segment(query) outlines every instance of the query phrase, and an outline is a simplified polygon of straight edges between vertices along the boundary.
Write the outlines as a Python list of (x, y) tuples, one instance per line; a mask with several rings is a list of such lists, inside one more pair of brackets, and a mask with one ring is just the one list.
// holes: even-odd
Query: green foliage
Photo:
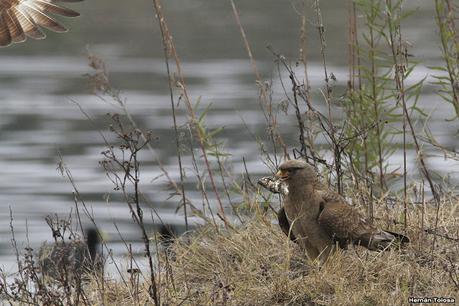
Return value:
[(409, 60), (406, 49), (401, 42), (394, 57), (392, 50), (393, 41), (402, 41), (400, 30), (401, 21), (411, 14), (402, 10), (403, 1), (396, 2), (377, 0), (356, 0), (356, 13), (363, 17), (363, 26), (358, 28), (360, 32), (353, 40), (357, 65), (351, 78), (357, 80), (357, 85), (349, 86), (345, 101), (346, 118), (348, 123), (346, 127), (346, 136), (352, 139), (353, 135), (360, 135), (360, 137), (354, 137), (349, 148), (349, 154), (352, 158), (353, 168), (367, 175), (377, 174), (380, 187), (385, 189), (388, 159), (398, 148), (391, 143), (395, 136), (403, 133), (399, 126), (403, 118), (402, 93), (408, 105), (410, 114), (415, 114), (425, 118), (427, 114), (416, 105), (423, 87), (424, 79), (406, 88), (400, 88), (399, 84), (395, 81), (397, 69), (401, 70), (401, 82), (409, 77), (418, 63)]
[(227, 152), (221, 150), (224, 144), (223, 142), (219, 142), (214, 139), (224, 130), (224, 127), (220, 127), (213, 129), (209, 129), (206, 125), (206, 119), (209, 112), (211, 108), (212, 104), (207, 105), (199, 114), (198, 110), (200, 105), (200, 100), (199, 98), (194, 107), (194, 112), (199, 115), (195, 124), (196, 131), (204, 145), (209, 156), (220, 157), (228, 157), (232, 155)]
[(457, 31), (455, 25), (455, 20), (457, 21), (457, 14), (455, 14), (455, 9), (458, 9), (457, 4), (452, 3), (450, 0), (436, 0), (435, 2), (436, 20), (439, 31), (442, 51), (442, 58), (444, 62), (444, 66), (432, 66), (429, 68), (439, 74), (433, 76), (436, 80), (433, 84), (439, 87), (438, 94), (445, 101), (452, 104), (455, 112), (455, 118), (459, 118), (459, 40)]

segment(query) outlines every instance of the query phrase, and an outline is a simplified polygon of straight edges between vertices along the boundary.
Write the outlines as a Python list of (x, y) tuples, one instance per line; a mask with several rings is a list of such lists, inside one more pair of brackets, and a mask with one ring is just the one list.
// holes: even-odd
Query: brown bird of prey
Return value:
[(57, 3), (66, 2), (70, 3), (83, 1), (81, 0), (0, 0), (0, 46), (3, 47), (15, 43), (24, 42), (27, 37), (35, 39), (43, 39), (47, 36), (41, 30), (42, 27), (47, 28), (55, 32), (66, 32), (67, 28), (55, 20), (51, 15), (59, 15), (67, 17), (78, 17), (79, 13), (67, 8), (61, 6)]
[(409, 242), (409, 238), (403, 235), (379, 229), (366, 221), (358, 211), (346, 202), (344, 198), (337, 193), (328, 189), (320, 180), (314, 168), (301, 160), (289, 160), (280, 165), (276, 175), (286, 187), (280, 187), (278, 192), (284, 195), (284, 207), (278, 213), (280, 227), (303, 248), (311, 259), (318, 259), (322, 262), (327, 259), (329, 255), (334, 249), (336, 244), (341, 248), (346, 249), (349, 244), (361, 245), (371, 250), (383, 250), (391, 246), (396, 239), (402, 244)]

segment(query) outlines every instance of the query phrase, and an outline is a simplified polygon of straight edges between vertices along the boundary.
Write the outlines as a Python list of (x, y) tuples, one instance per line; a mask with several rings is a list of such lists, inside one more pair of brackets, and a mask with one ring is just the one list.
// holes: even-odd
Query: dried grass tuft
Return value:
[[(271, 223), (270, 217), (258, 215), (241, 228), (216, 233), (214, 226), (204, 227), (191, 237), (177, 241), (172, 251), (174, 259), (169, 261), (175, 284), (175, 290), (170, 287), (161, 286), (164, 301), (194, 305), (224, 304), (236, 305), (385, 305), (406, 304), (410, 296), (419, 297), (430, 296), (457, 297), (457, 289), (458, 255), (458, 241), (438, 237), (434, 252), (430, 254), (432, 237), (413, 228), (409, 232), (412, 242), (409, 247), (401, 250), (392, 250), (380, 253), (368, 251), (360, 247), (338, 252), (322, 267), (306, 259), (304, 253), (281, 232), (276, 224)], [(451, 209), (449, 214), (444, 213), (443, 224), (439, 227), (444, 231), (458, 231), (458, 215), (457, 204), (448, 204), (444, 202), (443, 210)], [(435, 215), (434, 206), (425, 211), (428, 220), (433, 220)], [(412, 210), (412, 218), (417, 213)]]

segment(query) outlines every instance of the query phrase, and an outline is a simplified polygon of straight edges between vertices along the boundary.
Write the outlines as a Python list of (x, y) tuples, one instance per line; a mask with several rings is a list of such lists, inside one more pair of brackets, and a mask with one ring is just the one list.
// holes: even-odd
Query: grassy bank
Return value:
[[(443, 237), (438, 236), (433, 249), (433, 235), (427, 233), (435, 217), (435, 211), (426, 207), (424, 214), (424, 231), (421, 224), (422, 208), (410, 210), (409, 216), (414, 222), (407, 232), (413, 242), (405, 249), (382, 252), (372, 252), (358, 246), (335, 254), (322, 267), (306, 259), (304, 253), (282, 233), (270, 214), (263, 214), (258, 210), (251, 219), (242, 226), (234, 229), (216, 231), (214, 226), (205, 226), (185, 238), (179, 238), (169, 251), (161, 253), (162, 273), (157, 275), (160, 279), (159, 288), (162, 303), (170, 305), (392, 305), (406, 305), (409, 297), (457, 297), (459, 268), (458, 264), (459, 242), (447, 236), (458, 231), (459, 212), (456, 199), (442, 199), (444, 210), (439, 227)], [(149, 298), (147, 288), (141, 287), (138, 292), (120, 284), (107, 283), (104, 294), (93, 293), (98, 304), (102, 296), (108, 303), (137, 305), (139, 301), (147, 302)], [(387, 217), (392, 220), (402, 213), (402, 209), (393, 209)], [(376, 223), (380, 226), (401, 231), (403, 226), (387, 225), (382, 221)], [(386, 217), (385, 211), (380, 209), (377, 216)]]
[[(248, 203), (252, 215), (243, 225), (226, 229), (209, 223), (175, 239), (173, 244), (168, 247), (159, 246), (156, 254), (155, 275), (157, 292), (161, 305), (405, 305), (410, 297), (445, 297), (456, 298), (459, 285), (459, 242), (456, 235), (459, 228), (458, 198), (445, 196), (442, 200), (442, 211), (437, 230), (433, 230), (436, 217), (436, 208), (426, 202), (410, 206), (408, 217), (411, 225), (406, 231), (412, 242), (404, 249), (393, 249), (382, 252), (372, 252), (357, 246), (336, 252), (323, 266), (308, 260), (301, 249), (287, 238), (276, 223), (274, 214), (263, 211), (260, 201)], [(121, 272), (121, 278), (112, 279), (89, 274), (89, 279), (78, 283), (68, 279), (64, 288), (63, 281), (54, 280), (46, 282), (34, 277), (32, 273), (40, 273), (39, 268), (31, 269), (26, 260), (22, 276), (16, 280), (16, 287), (3, 288), (2, 298), (16, 303), (53, 305), (66, 304), (105, 305), (140, 305), (151, 304), (151, 284), (145, 271), (134, 270)], [(380, 227), (394, 231), (404, 231), (402, 222), (396, 222), (403, 217), (403, 203), (390, 201), (394, 208), (386, 209), (387, 200), (381, 199), (375, 213), (381, 219), (375, 222)], [(152, 244), (158, 243), (157, 236), (151, 236)], [(366, 207), (357, 204), (357, 208), (363, 213)]]

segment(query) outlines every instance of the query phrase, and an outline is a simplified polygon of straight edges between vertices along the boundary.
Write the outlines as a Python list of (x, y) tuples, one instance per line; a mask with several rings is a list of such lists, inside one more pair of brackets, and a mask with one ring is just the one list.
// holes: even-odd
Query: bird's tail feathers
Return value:
[(381, 231), (372, 235), (368, 242), (368, 249), (373, 250), (384, 250), (393, 247), (397, 247), (405, 243), (407, 243), (411, 240), (406, 236), (398, 233), (387, 231)]
[(402, 234), (394, 232), (388, 231), (386, 230), (385, 232), (390, 234), (394, 236), (395, 236), (396, 241), (400, 243), (401, 244), (409, 243), (410, 241), (409, 237), (406, 236)]

